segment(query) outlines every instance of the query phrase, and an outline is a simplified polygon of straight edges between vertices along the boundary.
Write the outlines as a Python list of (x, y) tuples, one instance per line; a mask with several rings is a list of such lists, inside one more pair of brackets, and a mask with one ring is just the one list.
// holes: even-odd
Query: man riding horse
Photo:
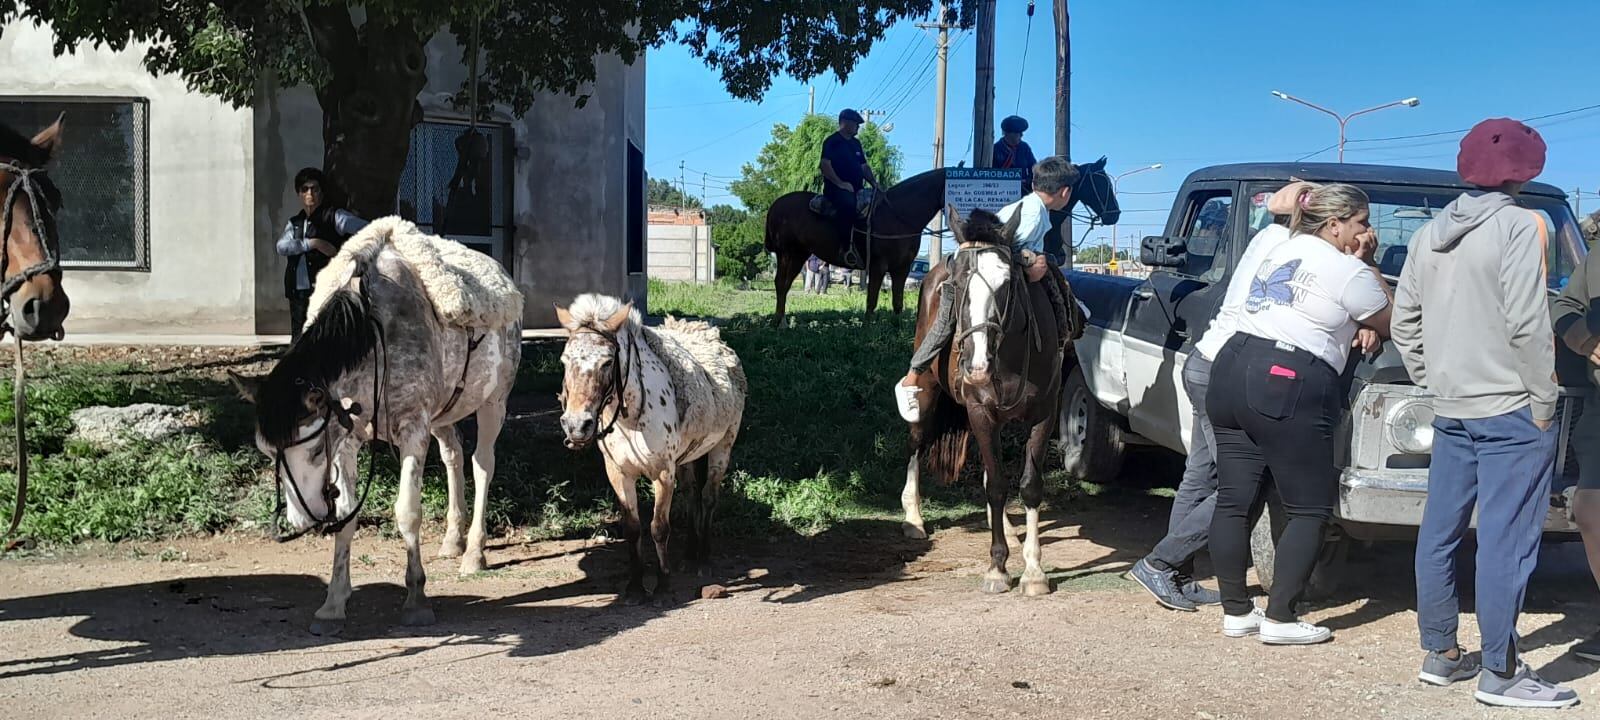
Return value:
[[(1048, 276), (1044, 287), (1054, 310), (1059, 342), (1064, 346), (1075, 337), (1075, 328), (1081, 326), (1081, 320), (1067, 302), (1071, 295), (1061, 271), (1043, 250), (1045, 237), (1050, 228), (1049, 211), (1067, 207), (1071, 199), (1071, 189), (1077, 180), (1078, 169), (1061, 157), (1049, 157), (1034, 166), (1032, 191), (1019, 200), (1003, 208), (997, 216), (1007, 223), (1015, 216), (1021, 217), (1012, 246), (1013, 262), (1020, 266), (1029, 283), (1036, 283)], [(916, 423), (921, 415), (918, 400), (920, 390), (918, 379), (932, 364), (952, 338), (955, 327), (954, 305), (958, 295), (947, 283), (941, 288), (936, 318), (912, 359), (909, 371), (896, 388), (896, 399), (901, 415), (907, 422)]]
[(877, 181), (868, 163), (858, 135), (863, 119), (859, 112), (846, 108), (839, 114), (839, 130), (824, 141), (821, 152), (820, 170), (825, 182), (823, 194), (834, 210), (841, 246), (841, 255), (850, 266), (861, 267), (862, 263), (852, 243), (854, 227), (858, 217), (857, 194), (861, 189), (864, 181), (877, 188)]

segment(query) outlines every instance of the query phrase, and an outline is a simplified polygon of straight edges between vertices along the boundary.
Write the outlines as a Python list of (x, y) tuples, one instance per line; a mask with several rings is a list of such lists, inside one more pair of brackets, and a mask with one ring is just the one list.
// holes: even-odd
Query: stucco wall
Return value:
[(517, 126), (520, 146), (516, 161), (514, 272), (527, 297), (524, 321), (526, 327), (556, 327), (554, 304), (567, 305), (579, 293), (598, 292), (631, 298), (642, 311), (647, 305), (646, 273), (627, 273), (627, 145), (630, 140), (645, 153), (645, 119), (644, 58), (627, 67), (616, 57), (597, 58), (597, 78), (585, 108), (575, 109), (571, 98), (557, 96), (541, 97)]
[[(513, 234), (509, 257), (513, 275), (526, 296), (524, 324), (527, 328), (556, 328), (554, 304), (568, 304), (577, 293), (597, 292), (630, 297), (643, 309), (647, 284), (644, 273), (629, 276), (626, 261), (627, 141), (644, 150), (644, 61), (627, 66), (613, 56), (598, 59), (597, 80), (585, 109), (574, 109), (572, 97), (543, 96), (523, 118), (515, 118), (506, 107), (497, 108), (490, 121), (508, 125), (515, 145), (511, 184)], [(300, 89), (279, 92), (270, 102), (257, 104), (255, 129), (257, 157), (256, 292), (261, 332), (287, 332), (287, 305), (281, 290), (284, 261), (274, 254), (270, 243), (299, 205), (289, 185), (293, 174), (301, 166), (321, 164), (320, 108), (311, 92)], [(426, 119), (466, 119), (448, 100), (467, 78), (460, 45), (447, 32), (438, 34), (428, 45), (428, 84), (419, 97)]]
[[(250, 237), (253, 193), (251, 111), (233, 109), (216, 99), (189, 93), (178, 77), (152, 77), (142, 65), (144, 45), (132, 45), (123, 52), (85, 49), (74, 55), (52, 58), (53, 33), (47, 27), (35, 28), (29, 23), (12, 23), (0, 35), (0, 66), (14, 71), (0, 74), (0, 94), (18, 96), (95, 96), (136, 97), (148, 100), (148, 121), (150, 270), (91, 270), (67, 268), (63, 284), (73, 304), (66, 328), (69, 334), (86, 332), (247, 333), (254, 331), (254, 264), (243, 238)], [(72, 117), (65, 120), (64, 143), (72, 143)], [(74, 240), (63, 236), (64, 246)]]

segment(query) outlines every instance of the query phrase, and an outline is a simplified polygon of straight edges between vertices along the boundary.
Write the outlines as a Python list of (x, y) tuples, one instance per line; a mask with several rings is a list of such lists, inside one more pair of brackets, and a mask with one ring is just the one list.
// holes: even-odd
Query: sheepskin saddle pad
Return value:
[(358, 262), (375, 259), (386, 245), (394, 248), (416, 272), (439, 318), (449, 326), (473, 329), (491, 329), (504, 327), (521, 320), (525, 298), (506, 270), (492, 257), (472, 249), (456, 241), (425, 233), (413, 223), (395, 215), (373, 221), (345, 242), (338, 253), (320, 273), (310, 306), (319, 309), (326, 298), (348, 281)]

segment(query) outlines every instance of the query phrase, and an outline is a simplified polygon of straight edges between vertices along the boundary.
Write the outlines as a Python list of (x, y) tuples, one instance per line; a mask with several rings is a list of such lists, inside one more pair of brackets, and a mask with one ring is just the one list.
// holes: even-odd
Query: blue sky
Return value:
[[(1600, 79), (1594, 66), (1600, 3), (1456, 1), (1378, 2), (1347, 0), (1337, 3), (1073, 2), (1072, 158), (1080, 162), (1108, 155), (1113, 174), (1160, 162), (1164, 168), (1123, 179), (1121, 236), (1159, 232), (1175, 191), (1189, 172), (1206, 165), (1253, 160), (1296, 160), (1338, 141), (1334, 118), (1269, 95), (1274, 88), (1344, 113), (1416, 95), (1423, 102), (1416, 108), (1392, 108), (1356, 118), (1348, 125), (1351, 140), (1464, 129), (1487, 117), (1528, 118), (1600, 105)], [(738, 204), (725, 187), (768, 139), (773, 122), (796, 122), (807, 109), (806, 83), (780, 76), (762, 103), (732, 102), (715, 72), (677, 45), (651, 52), (647, 61), (647, 167), (652, 177), (677, 180), (681, 161), (696, 194), (704, 172), (709, 202)], [(843, 107), (893, 109), (891, 139), (905, 153), (907, 175), (931, 168), (934, 106), (933, 36), (906, 23), (889, 31), (843, 85), (830, 75), (814, 79), (817, 112), (833, 114)], [(1050, 0), (1039, 0), (1029, 33), (1025, 0), (998, 0), (995, 120), (1015, 112), (1030, 120), (1027, 139), (1041, 158), (1053, 151), (1054, 34)], [(1600, 206), (1600, 114), (1600, 107), (1533, 122), (1550, 148), (1543, 181), (1584, 193), (1580, 203), (1592, 211)], [(970, 156), (975, 41), (966, 33), (953, 36), (948, 85), (946, 165)], [(1347, 144), (1345, 160), (1453, 169), (1459, 134), (1416, 139)], [(1330, 149), (1311, 159), (1333, 161)]]

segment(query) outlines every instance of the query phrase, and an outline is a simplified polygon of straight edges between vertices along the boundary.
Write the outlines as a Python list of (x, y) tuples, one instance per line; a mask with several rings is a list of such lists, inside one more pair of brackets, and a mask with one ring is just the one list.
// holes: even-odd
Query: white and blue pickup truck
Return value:
[[(1152, 271), (1146, 280), (1073, 271), (1066, 274), (1076, 295), (1090, 310), (1090, 326), (1076, 343), (1077, 361), (1065, 365), (1059, 436), (1069, 475), (1105, 483), (1119, 473), (1124, 455), (1132, 447), (1152, 446), (1183, 454), (1191, 441), (1192, 409), (1181, 382), (1182, 365), (1214, 315), (1245, 246), (1258, 231), (1276, 220), (1265, 207), (1267, 197), (1293, 179), (1354, 184), (1369, 194), (1381, 270), (1392, 284), (1402, 270), (1410, 235), (1468, 187), (1454, 172), (1376, 165), (1279, 163), (1212, 166), (1190, 174), (1177, 195), (1162, 236), (1144, 238), (1142, 258)], [(1374, 360), (1354, 352), (1346, 373), (1349, 411), (1341, 427), (1341, 485), (1331, 535), (1313, 582), (1313, 591), (1331, 591), (1350, 540), (1369, 541), (1406, 538), (1420, 523), (1428, 486), (1433, 414), (1429, 393), (1411, 383), (1396, 349), (1388, 344)], [(1557, 372), (1563, 388), (1558, 417), (1562, 428), (1558, 464), (1546, 525), (1547, 539), (1570, 540), (1579, 538), (1569, 509), (1577, 467), (1568, 443), (1586, 383), (1584, 360), (1558, 343)], [(1550, 294), (1553, 300), (1587, 251), (1575, 218), (1560, 188), (1531, 182), (1518, 202), (1548, 217)], [(1270, 493), (1252, 540), (1255, 564), (1263, 585), (1270, 584), (1271, 555), (1282, 515)]]

